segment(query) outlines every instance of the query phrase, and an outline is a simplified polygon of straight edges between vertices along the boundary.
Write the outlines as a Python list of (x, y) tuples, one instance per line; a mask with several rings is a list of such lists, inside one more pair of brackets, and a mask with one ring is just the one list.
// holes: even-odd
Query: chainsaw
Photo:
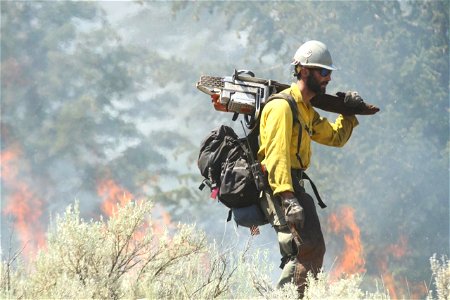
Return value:
[[(212, 102), (214, 107), (217, 111), (230, 112), (234, 113), (233, 120), (236, 120), (239, 114), (243, 114), (247, 127), (252, 129), (255, 126), (263, 107), (270, 95), (281, 92), (291, 86), (271, 80), (255, 77), (254, 73), (248, 70), (235, 70), (232, 76), (219, 77), (202, 75), (196, 85), (197, 89), (211, 96)], [(372, 115), (378, 112), (379, 108), (371, 104), (367, 104), (361, 99), (358, 101), (345, 101), (345, 93), (339, 92), (335, 95), (323, 94), (317, 95), (310, 100), (311, 105), (316, 108), (331, 112), (347, 115)]]

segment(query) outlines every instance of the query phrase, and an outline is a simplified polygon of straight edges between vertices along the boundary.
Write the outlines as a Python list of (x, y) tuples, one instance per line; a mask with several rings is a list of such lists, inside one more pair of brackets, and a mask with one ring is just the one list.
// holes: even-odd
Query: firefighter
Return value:
[[(260, 122), (260, 147), (258, 153), (258, 157), (267, 171), (267, 180), (270, 188), (261, 202), (263, 210), (277, 234), (280, 251), (282, 256), (281, 275), (276, 287), (280, 287), (289, 282), (294, 282), (297, 286), (301, 298), (304, 292), (307, 273), (317, 274), (321, 269), (325, 252), (325, 244), (319, 220), (313, 198), (305, 192), (303, 187), (304, 171), (310, 166), (312, 141), (329, 146), (342, 147), (350, 137), (354, 127), (358, 126), (358, 121), (354, 115), (339, 115), (333, 124), (319, 115), (310, 104), (310, 100), (315, 96), (326, 92), (326, 88), (331, 80), (332, 71), (336, 70), (329, 51), (324, 43), (312, 40), (305, 43), (298, 48), (293, 59), (294, 74), (296, 81), (287, 89), (281, 92), (292, 96), (296, 103), (298, 110), (299, 125), (295, 124), (288, 102), (282, 99), (274, 99), (265, 105), (262, 112)], [(346, 92), (347, 100), (359, 100), (357, 92)], [(301, 138), (299, 148), (298, 143)]]

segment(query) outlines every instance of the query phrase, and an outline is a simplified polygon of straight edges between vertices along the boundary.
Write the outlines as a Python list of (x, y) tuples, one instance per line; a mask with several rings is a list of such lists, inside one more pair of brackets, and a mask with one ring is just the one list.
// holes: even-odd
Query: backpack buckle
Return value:
[(204, 179), (201, 183), (199, 187), (199, 190), (203, 190), (206, 185), (211, 189), (212, 188), (212, 184), (210, 180), (208, 179)]

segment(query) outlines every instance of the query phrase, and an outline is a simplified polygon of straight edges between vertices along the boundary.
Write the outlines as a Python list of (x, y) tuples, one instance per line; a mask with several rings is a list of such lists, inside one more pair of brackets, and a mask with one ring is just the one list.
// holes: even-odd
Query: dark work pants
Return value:
[(305, 287), (307, 272), (312, 272), (314, 276), (319, 272), (322, 267), (325, 250), (326, 249), (322, 232), (314, 201), (311, 196), (303, 190), (295, 193), (298, 200), (305, 212), (305, 223), (303, 228), (297, 229), (301, 240), (301, 244), (298, 250), (296, 269), (295, 267), (294, 281), (298, 288), (299, 293), (302, 297)]
[(286, 224), (284, 214), (279, 197), (274, 197), (270, 190), (266, 194), (266, 199), (262, 203), (262, 208), (266, 213), (277, 234), (280, 250), (284, 264), (282, 273), (277, 285), (278, 288), (289, 282), (293, 282), (297, 285), (300, 296), (303, 296), (307, 273), (311, 272), (315, 275), (319, 272), (322, 266), (325, 252), (325, 245), (320, 223), (313, 198), (305, 192), (299, 181), (297, 174), (294, 171), (292, 175), (294, 187), (296, 197), (304, 210), (305, 216), (305, 222), (304, 227), (298, 230), (301, 240), (298, 249), (293, 241), (293, 237)]

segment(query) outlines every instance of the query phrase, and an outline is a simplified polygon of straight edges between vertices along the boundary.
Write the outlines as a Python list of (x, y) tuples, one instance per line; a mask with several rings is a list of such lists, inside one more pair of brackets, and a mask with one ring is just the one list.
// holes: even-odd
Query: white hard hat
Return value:
[(293, 59), (292, 65), (300, 65), (306, 67), (321, 67), (330, 70), (338, 70), (333, 64), (331, 56), (325, 44), (319, 41), (311, 40), (301, 45), (296, 52)]

